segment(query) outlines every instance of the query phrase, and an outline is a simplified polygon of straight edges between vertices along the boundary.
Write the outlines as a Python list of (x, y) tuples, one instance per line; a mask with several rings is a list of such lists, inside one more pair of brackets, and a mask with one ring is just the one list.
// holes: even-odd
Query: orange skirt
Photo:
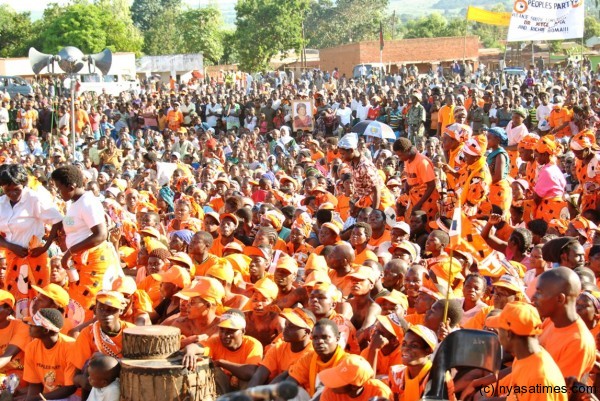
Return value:
[(510, 185), (507, 179), (503, 179), (496, 183), (491, 184), (489, 193), (488, 198), (492, 205), (497, 205), (503, 210), (505, 214), (509, 213), (512, 200), (512, 190)]
[(90, 308), (95, 304), (95, 296), (101, 289), (102, 291), (104, 275), (110, 266), (114, 263), (120, 263), (115, 258), (114, 251), (108, 241), (103, 243), (82, 253), (73, 256), (72, 259), (79, 274), (79, 281), (69, 286), (69, 295), (77, 307), (82, 309), (85, 314), (86, 320), (93, 317), (93, 312)]
[(10, 251), (6, 249), (7, 268), (5, 280), (5, 289), (14, 296), (16, 301), (15, 310), (17, 319), (29, 315), (29, 303), (36, 295), (36, 291), (31, 288), (31, 285), (42, 287), (46, 286), (49, 282), (50, 278), (50, 272), (47, 252), (36, 258), (30, 257), (20, 258)]
[[(391, 193), (387, 187), (383, 187), (381, 190), (381, 195), (380, 204), (378, 209), (384, 210), (390, 207), (394, 206), (394, 199)], [(360, 198), (356, 206), (363, 208), (367, 207), (371, 207), (373, 201), (372, 196), (374, 195), (371, 195)]]
[[(438, 212), (438, 202), (440, 198), (438, 191), (434, 190), (430, 197), (422, 204), (421, 210), (425, 211), (427, 215), (428, 221), (432, 221), (436, 219), (436, 216)], [(426, 189), (426, 185), (417, 187), (411, 188), (409, 192), (410, 206), (407, 210), (405, 216), (406, 221), (410, 221), (410, 217), (412, 213), (413, 206), (421, 199)]]
[[(535, 214), (535, 219), (542, 219), (549, 223), (553, 219), (560, 219), (562, 214), (564, 214), (567, 207), (566, 203), (562, 197), (554, 197), (556, 198), (543, 199), (537, 207)], [(567, 212), (568, 215), (568, 209)]]

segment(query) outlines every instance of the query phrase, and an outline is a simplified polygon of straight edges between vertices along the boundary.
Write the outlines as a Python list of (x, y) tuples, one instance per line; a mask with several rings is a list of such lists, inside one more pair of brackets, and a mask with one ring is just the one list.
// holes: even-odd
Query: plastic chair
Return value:
[(462, 329), (449, 334), (439, 346), (435, 353), (429, 378), (422, 400), (449, 400), (445, 383), (446, 372), (453, 368), (471, 368), (482, 369), (491, 372), (498, 379), (502, 358), (502, 349), (497, 335), (492, 332), (466, 329)]

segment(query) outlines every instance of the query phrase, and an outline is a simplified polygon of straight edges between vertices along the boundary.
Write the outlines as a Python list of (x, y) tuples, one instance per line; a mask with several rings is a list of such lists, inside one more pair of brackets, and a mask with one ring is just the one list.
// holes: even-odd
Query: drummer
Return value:
[(104, 354), (118, 358), (122, 358), (122, 340), (124, 328), (135, 327), (135, 325), (121, 320), (120, 317), (124, 310), (127, 302), (121, 293), (114, 291), (103, 291), (98, 293), (96, 297), (95, 314), (97, 321), (82, 330), (76, 341), (75, 351), (72, 357), (71, 362), (75, 369), (75, 374), (72, 382), (77, 386), (85, 390), (90, 390), (91, 388), (86, 375), (82, 373), (83, 368), (87, 360), (96, 352), (100, 352)]

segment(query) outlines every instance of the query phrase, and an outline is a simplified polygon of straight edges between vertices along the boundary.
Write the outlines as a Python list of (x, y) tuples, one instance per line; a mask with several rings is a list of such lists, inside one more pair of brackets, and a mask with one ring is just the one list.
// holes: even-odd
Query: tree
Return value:
[(293, 50), (299, 51), (302, 44), (302, 19), (309, 7), (309, 0), (239, 0), (235, 7), (236, 13), (236, 48), (239, 55), (241, 69), (248, 71), (256, 71), (266, 69), (271, 58), (278, 53)]
[(144, 34), (144, 53), (151, 55), (162, 55), (179, 53), (182, 46), (182, 40), (178, 26), (181, 14), (179, 10), (175, 9), (167, 9), (162, 12), (160, 16), (152, 20), (150, 27)]
[(161, 0), (134, 0), (130, 9), (133, 22), (142, 32), (145, 32), (151, 28), (151, 25), (154, 18), (162, 13), (163, 9)]
[(97, 0), (96, 4), (100, 9), (102, 13), (102, 24), (103, 28), (106, 32), (106, 46), (113, 51), (134, 52), (139, 56), (141, 52), (143, 43), (143, 38), (139, 30), (133, 23), (129, 6), (127, 0)]
[(39, 33), (41, 47), (41, 51), (45, 53), (56, 54), (62, 48), (66, 46), (74, 46), (78, 48), (85, 54), (101, 52), (105, 47), (107, 34), (102, 24), (103, 15), (99, 7), (92, 4), (83, 3), (77, 3), (64, 7), (58, 15), (52, 15), (50, 20), (44, 21), (44, 31)]
[(596, 36), (600, 36), (600, 24), (596, 18), (589, 15), (585, 17), (584, 24), (584, 40), (586, 40), (592, 37)]
[(235, 64), (239, 62), (239, 56), (236, 49), (236, 36), (235, 30), (225, 30), (221, 32), (221, 37), (223, 49), (223, 54), (219, 64)]
[[(306, 39), (310, 47), (321, 48), (331, 47), (354, 41), (372, 40), (378, 37), (380, 20), (384, 22), (386, 32), (390, 30), (392, 23), (390, 18), (385, 16), (385, 11), (389, 4), (389, 0), (339, 0), (335, 3), (331, 0), (312, 0), (305, 22)], [(395, 24), (398, 28), (401, 24)]]
[(27, 55), (28, 44), (33, 38), (33, 33), (32, 24), (29, 12), (21, 13), (17, 13), (9, 5), (0, 5), (0, 57), (22, 57)]
[(430, 38), (447, 36), (448, 28), (448, 21), (440, 13), (433, 13), (427, 16), (412, 20), (407, 22), (406, 27), (406, 31), (404, 38), (408, 39), (415, 38)]
[(220, 10), (213, 6), (203, 8), (187, 10), (181, 15), (179, 28), (181, 32), (183, 49), (183, 53), (193, 53), (202, 52), (205, 60), (212, 64), (218, 64), (223, 54), (223, 47), (221, 29), (223, 22)]

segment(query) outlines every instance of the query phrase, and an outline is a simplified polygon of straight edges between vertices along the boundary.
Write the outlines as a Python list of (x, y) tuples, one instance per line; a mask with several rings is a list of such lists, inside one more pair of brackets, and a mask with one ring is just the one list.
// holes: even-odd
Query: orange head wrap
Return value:
[(518, 145), (518, 147), (523, 149), (530, 150), (535, 150), (540, 138), (539, 136), (535, 134), (529, 133), (522, 138)]
[(571, 150), (578, 151), (588, 148), (591, 148), (597, 151), (599, 148), (596, 142), (595, 134), (590, 130), (585, 129), (577, 134), (571, 139), (570, 146)]
[(536, 151), (539, 153), (547, 153), (551, 156), (556, 156), (560, 152), (561, 148), (559, 144), (555, 141), (555, 137), (551, 135), (546, 135), (548, 136), (541, 137), (536, 146)]
[(467, 125), (456, 123), (449, 125), (445, 128), (443, 133), (461, 143), (466, 141), (471, 138), (472, 133), (472, 129)]

